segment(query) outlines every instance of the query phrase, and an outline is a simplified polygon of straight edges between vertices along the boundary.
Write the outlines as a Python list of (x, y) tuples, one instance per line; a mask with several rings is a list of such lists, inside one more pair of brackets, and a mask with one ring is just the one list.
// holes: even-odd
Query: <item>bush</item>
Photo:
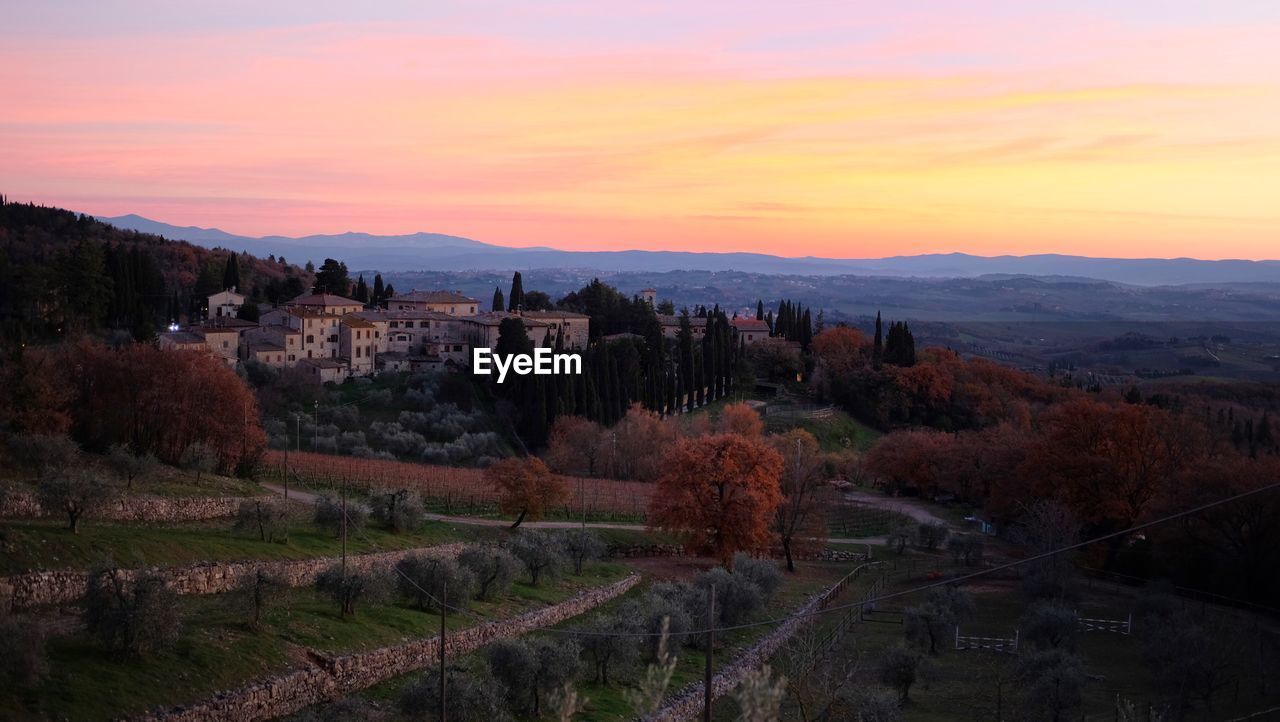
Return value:
[(523, 568), (522, 562), (505, 549), (494, 547), (469, 547), (461, 553), (458, 559), (459, 564), (471, 571), (476, 583), (476, 598), (486, 600), (505, 595)]
[(597, 533), (584, 529), (573, 529), (561, 535), (561, 539), (564, 552), (572, 563), (575, 574), (581, 575), (585, 561), (601, 559), (606, 550), (606, 546)]
[(39, 434), (14, 434), (7, 439), (7, 446), (10, 454), (17, 464), (34, 472), (37, 480), (41, 481), (50, 476), (55, 476), (76, 462), (80, 452), (78, 444), (66, 435), (58, 434), (51, 435)]
[[(448, 720), (460, 722), (501, 722), (510, 718), (502, 702), (508, 691), (497, 680), (487, 675), (483, 678), (453, 670), (447, 670), (445, 712)], [(397, 709), (409, 720), (438, 720), (440, 694), (439, 669), (429, 669), (414, 682), (404, 687), (397, 702)]]
[(340, 564), (331, 567), (320, 573), (317, 577), (315, 584), (317, 591), (339, 604), (341, 617), (355, 613), (356, 603), (360, 601), (370, 602), (379, 601), (385, 596), (388, 587), (385, 575), (373, 571), (349, 572), (344, 576)]
[(401, 595), (412, 600), (419, 609), (440, 611), (441, 599), (449, 610), (464, 610), (475, 593), (477, 586), (475, 577), (469, 568), (462, 567), (454, 559), (442, 559), (416, 554), (401, 559), (395, 566), (397, 588)]
[(385, 528), (398, 533), (415, 530), (420, 526), (424, 515), (423, 503), (417, 493), (406, 489), (400, 489), (373, 495), (371, 513), (373, 518)]
[(170, 590), (162, 576), (146, 575), (128, 581), (120, 569), (90, 571), (85, 597), (83, 617), (88, 632), (99, 639), (107, 649), (113, 652), (134, 655), (143, 655), (166, 647), (176, 642), (180, 634), (181, 620), (176, 594)]
[(37, 498), (42, 508), (50, 512), (59, 511), (67, 516), (69, 528), (73, 533), (78, 533), (80, 520), (84, 515), (104, 507), (116, 497), (116, 489), (105, 482), (89, 471), (82, 468), (61, 471), (56, 476), (48, 477), (41, 481), (37, 489)]
[(288, 542), (288, 510), (284, 502), (260, 499), (248, 499), (240, 503), (235, 520), (234, 529), (240, 532), (247, 532), (258, 536), (262, 542)]
[(935, 550), (941, 548), (946, 541), (949, 535), (949, 530), (944, 524), (938, 523), (930, 523), (926, 522), (919, 525), (917, 532), (917, 544), (921, 547), (928, 550)]
[(557, 539), (542, 531), (526, 531), (517, 535), (508, 542), (508, 547), (512, 554), (522, 562), (529, 574), (531, 583), (536, 587), (543, 577), (557, 577), (568, 565), (568, 560), (565, 556)]
[(983, 558), (985, 545), (983, 539), (975, 534), (962, 534), (951, 538), (946, 545), (951, 553), (956, 564), (963, 563), (967, 566), (972, 566), (981, 562)]
[[(316, 501), (313, 521), (317, 526), (331, 531), (337, 536), (341, 536), (343, 517), (343, 501), (331, 491), (320, 496)], [(348, 535), (358, 532), (364, 528), (369, 515), (369, 508), (361, 503), (346, 500), (346, 526)]]

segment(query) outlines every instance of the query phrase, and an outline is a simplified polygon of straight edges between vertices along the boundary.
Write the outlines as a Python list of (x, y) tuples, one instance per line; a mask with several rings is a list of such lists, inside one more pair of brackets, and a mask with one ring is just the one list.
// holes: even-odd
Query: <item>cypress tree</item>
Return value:
[(505, 309), (505, 302), (503, 294), (500, 287), (495, 286), (495, 290), (493, 296), (491, 304), (491, 310), (497, 312), (501, 311)]
[(758, 299), (757, 304), (756, 316), (756, 320), (764, 320), (765, 316), (763, 302)]
[(238, 258), (236, 252), (230, 252), (227, 257), (223, 275), (223, 290), (234, 289), (238, 289), (241, 284), (240, 272)]
[(358, 278), (353, 294), (353, 299), (359, 301), (367, 305), (369, 302), (369, 290), (362, 274)]
[(873, 357), (873, 365), (879, 369), (883, 359), (883, 342), (881, 313), (877, 311), (874, 334)]
[(371, 299), (373, 306), (381, 305), (384, 296), (386, 292), (381, 274), (375, 274), (375, 276)]
[(521, 272), (515, 271), (513, 275), (509, 297), (507, 310), (512, 311), (520, 310), (524, 302), (524, 295)]

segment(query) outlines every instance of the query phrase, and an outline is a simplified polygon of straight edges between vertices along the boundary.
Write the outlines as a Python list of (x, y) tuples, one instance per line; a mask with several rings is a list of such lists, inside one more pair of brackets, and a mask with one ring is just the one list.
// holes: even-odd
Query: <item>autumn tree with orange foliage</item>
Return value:
[(151, 453), (166, 463), (177, 464), (188, 447), (198, 443), (214, 450), (218, 471), (229, 472), (256, 462), (267, 440), (258, 420), (257, 402), (245, 383), (221, 360), (207, 353), (194, 351), (163, 351), (151, 345), (135, 344), (116, 349), (84, 341), (66, 356), (69, 367), (64, 370), (77, 392), (74, 431), (87, 448), (104, 449), (116, 444), (126, 444), (137, 453)]
[(891, 483), (892, 491), (897, 495), (909, 489), (914, 490), (924, 496), (935, 496), (947, 472), (947, 465), (951, 463), (950, 452), (955, 442), (953, 435), (929, 429), (913, 429), (894, 432), (883, 437), (871, 448), (866, 457), (866, 469)]
[(485, 471), (485, 479), (499, 491), (499, 507), (504, 514), (518, 514), (511, 528), (516, 528), (527, 518), (536, 521), (542, 517), (546, 509), (567, 500), (569, 496), (569, 490), (564, 479), (554, 475), (542, 460), (534, 457), (524, 459), (512, 458), (503, 459), (492, 464)]
[(782, 498), (780, 483), (783, 458), (763, 440), (731, 434), (680, 439), (664, 459), (665, 470), (649, 508), (649, 525), (679, 536), (688, 552), (713, 556), (726, 565), (731, 565), (734, 554), (740, 551), (756, 552), (767, 548), (772, 538), (772, 521)]
[(754, 438), (762, 436), (764, 432), (764, 423), (759, 413), (744, 401), (725, 405), (720, 415), (717, 424), (719, 433), (737, 434), (745, 437)]
[(603, 429), (599, 424), (581, 416), (560, 416), (555, 421), (550, 432), (548, 446), (545, 456), (547, 464), (558, 472), (566, 474), (595, 476), (600, 470), (600, 461), (603, 451), (601, 444)]
[(64, 374), (66, 364), (64, 359), (65, 349), (28, 349), (18, 344), (0, 363), (0, 427), (18, 433), (51, 435), (64, 434), (71, 430), (72, 420), (71, 406), (75, 393)]
[(780, 488), (783, 498), (774, 516), (773, 525), (789, 571), (795, 571), (794, 555), (820, 550), (825, 546), (827, 537), (827, 523), (826, 510), (831, 502), (830, 490), (825, 486), (824, 459), (816, 439), (808, 430), (794, 429), (784, 434), (769, 437), (769, 442), (782, 458)]
[(675, 441), (676, 429), (672, 422), (662, 419), (657, 413), (643, 408), (638, 402), (631, 405), (624, 417), (611, 429), (602, 433), (603, 456), (609, 460), (607, 467), (611, 477), (649, 482), (656, 481), (662, 472), (662, 456), (653, 450), (667, 448)]

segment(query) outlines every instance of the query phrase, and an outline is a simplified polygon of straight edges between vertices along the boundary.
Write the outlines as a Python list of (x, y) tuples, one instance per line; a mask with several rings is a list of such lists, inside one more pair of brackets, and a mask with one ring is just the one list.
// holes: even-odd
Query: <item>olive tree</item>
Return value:
[(1075, 648), (1079, 622), (1075, 612), (1060, 604), (1047, 601), (1042, 601), (1032, 605), (1023, 616), (1020, 623), (1021, 637), (1034, 647), (1045, 649), (1058, 649), (1071, 650)]
[(466, 549), (458, 557), (459, 564), (471, 571), (476, 583), (476, 599), (487, 600), (500, 596), (507, 592), (523, 568), (522, 562), (505, 549), (498, 547), (486, 547), (474, 546)]
[(919, 644), (927, 643), (929, 654), (938, 654), (937, 642), (962, 621), (972, 615), (974, 608), (972, 596), (954, 586), (948, 585), (931, 589), (922, 603), (904, 609), (905, 632), (908, 638)]
[(11, 688), (32, 686), (48, 673), (48, 662), (46, 654), (46, 630), (38, 620), (18, 617), (10, 614), (7, 605), (0, 604), (0, 685)]
[(106, 506), (116, 497), (116, 489), (91, 471), (83, 468), (69, 468), (43, 479), (37, 488), (37, 499), (43, 509), (52, 512), (60, 512), (65, 515), (68, 521), (68, 528), (74, 533), (78, 533), (80, 522), (83, 516)]
[(375, 494), (372, 498), (372, 506), (371, 511), (373, 519), (385, 528), (397, 533), (415, 530), (422, 522), (424, 512), (423, 503), (417, 493), (406, 489), (398, 489)]
[(80, 454), (80, 446), (73, 440), (64, 434), (15, 434), (8, 437), (6, 444), (10, 454), (17, 464), (34, 472), (37, 482), (42, 481), (49, 476), (54, 476), (76, 463)]
[(265, 499), (248, 499), (240, 503), (235, 519), (234, 526), (235, 531), (246, 532), (257, 535), (260, 540), (266, 542), (288, 542), (288, 509), (284, 503)]
[(84, 605), (83, 620), (89, 633), (100, 640), (107, 649), (117, 654), (142, 655), (167, 647), (177, 641), (181, 627), (181, 617), (176, 595), (167, 585), (165, 579), (157, 575), (144, 575), (131, 578), (121, 569), (92, 570), (88, 577)]
[(564, 552), (572, 563), (575, 574), (581, 575), (585, 562), (600, 559), (604, 554), (607, 548), (597, 533), (584, 529), (575, 529), (560, 535)]
[(886, 650), (881, 657), (879, 663), (879, 677), (881, 682), (897, 691), (900, 703), (906, 703), (909, 699), (909, 689), (921, 678), (927, 675), (927, 662), (919, 652), (904, 645), (898, 644)]
[(628, 634), (637, 630), (634, 619), (618, 614), (602, 614), (589, 622), (576, 628), (575, 639), (590, 662), (594, 675), (594, 681), (605, 686), (610, 685), (610, 670), (624, 668), (632, 664), (638, 656), (640, 638)]
[(340, 565), (335, 565), (323, 571), (317, 576), (315, 584), (316, 590), (339, 604), (341, 616), (354, 615), (357, 601), (378, 601), (384, 597), (388, 587), (385, 574), (372, 571), (348, 572), (344, 574)]
[(106, 461), (109, 468), (125, 483), (125, 487), (131, 489), (134, 481), (151, 473), (158, 465), (157, 459), (150, 453), (136, 453), (125, 444), (115, 444), (110, 447), (106, 456)]
[(369, 508), (363, 504), (349, 500), (344, 503), (336, 493), (331, 491), (320, 495), (315, 502), (313, 521), (317, 526), (330, 531), (339, 537), (342, 532), (345, 506), (346, 529), (349, 534), (358, 532), (363, 529), (369, 516)]
[(563, 553), (561, 545), (553, 536), (541, 531), (523, 531), (508, 542), (508, 548), (524, 565), (529, 574), (531, 583), (536, 587), (544, 576), (553, 577), (558, 576), (568, 564), (568, 559)]
[(579, 671), (579, 649), (576, 643), (558, 638), (538, 638), (531, 640), (500, 640), (486, 648), (486, 657), (491, 673), (507, 688), (509, 701), (520, 710), (536, 718), (542, 713), (542, 702), (547, 695), (573, 679)]
[(195, 473), (196, 483), (200, 483), (202, 475), (214, 472), (220, 464), (220, 459), (215, 449), (205, 443), (197, 441), (188, 445), (182, 452), (179, 459), (179, 465), (184, 469)]
[(401, 559), (394, 567), (396, 586), (401, 595), (413, 601), (418, 609), (442, 611), (442, 605), (444, 611), (464, 609), (475, 594), (476, 580), (470, 568), (461, 565), (454, 559), (433, 557), (422, 554), (414, 554)]
[[(465, 673), (458, 670), (448, 669), (446, 673), (445, 715), (448, 720), (460, 722), (502, 722), (510, 718), (503, 704), (508, 691), (497, 679), (486, 673)], [(427, 670), (412, 683), (404, 687), (397, 702), (397, 709), (406, 719), (436, 722), (439, 718), (440, 684), (439, 668)]]

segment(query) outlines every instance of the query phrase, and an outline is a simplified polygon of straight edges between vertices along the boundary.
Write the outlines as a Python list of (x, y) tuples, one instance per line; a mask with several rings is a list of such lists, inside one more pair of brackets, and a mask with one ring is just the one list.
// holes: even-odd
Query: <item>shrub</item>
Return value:
[[(501, 722), (510, 718), (502, 702), (508, 691), (499, 682), (487, 674), (483, 678), (453, 670), (447, 670), (445, 712), (447, 719), (459, 722)], [(409, 720), (437, 720), (440, 696), (439, 669), (429, 669), (403, 689), (397, 703), (398, 710)]]
[(476, 598), (485, 600), (504, 595), (510, 588), (515, 579), (523, 568), (523, 563), (508, 551), (497, 547), (468, 547), (458, 558), (458, 563), (471, 571), (476, 583)]
[[(342, 499), (335, 496), (335, 492), (330, 491), (320, 496), (316, 501), (313, 522), (320, 527), (331, 531), (337, 536), (341, 536), (344, 515)], [(369, 515), (369, 508), (360, 503), (347, 500), (345, 506), (346, 527), (348, 535), (358, 532), (364, 528)]]
[(141, 655), (161, 649), (175, 643), (180, 634), (181, 620), (176, 594), (169, 589), (164, 579), (155, 575), (146, 575), (127, 581), (121, 569), (90, 571), (84, 602), (84, 622), (89, 633), (99, 639), (108, 650), (117, 653)]
[(356, 603), (360, 601), (378, 601), (385, 596), (387, 590), (386, 575), (371, 571), (342, 573), (341, 565), (335, 565), (318, 574), (315, 584), (317, 591), (339, 604), (341, 617), (355, 613)]
[(606, 550), (606, 546), (597, 533), (584, 529), (573, 529), (560, 536), (565, 554), (572, 562), (575, 574), (581, 575), (585, 561), (601, 559)]
[(237, 531), (255, 534), (264, 542), (288, 542), (288, 510), (284, 502), (261, 499), (248, 499), (240, 503), (233, 528)]
[(465, 609), (470, 599), (474, 596), (477, 586), (475, 577), (469, 568), (461, 567), (456, 560), (435, 558), (420, 554), (415, 554), (401, 559), (395, 566), (395, 576), (396, 586), (401, 595), (412, 600), (419, 609), (425, 610), (429, 609), (440, 610), (440, 600), (450, 610)]
[(567, 565), (568, 561), (563, 552), (560, 544), (553, 536), (541, 531), (526, 531), (509, 540), (508, 547), (512, 554), (522, 562), (529, 574), (531, 583), (535, 586), (539, 584), (543, 576), (554, 577), (559, 575)]
[(417, 493), (406, 489), (401, 489), (377, 494), (373, 497), (371, 513), (376, 522), (388, 529), (397, 533), (414, 530), (421, 524), (424, 511), (422, 501)]
[(104, 507), (116, 496), (116, 490), (88, 470), (78, 468), (59, 472), (56, 476), (45, 478), (37, 487), (37, 498), (42, 508), (48, 511), (59, 511), (66, 515), (69, 523), (69, 529), (74, 533), (78, 533), (80, 520), (84, 515)]

